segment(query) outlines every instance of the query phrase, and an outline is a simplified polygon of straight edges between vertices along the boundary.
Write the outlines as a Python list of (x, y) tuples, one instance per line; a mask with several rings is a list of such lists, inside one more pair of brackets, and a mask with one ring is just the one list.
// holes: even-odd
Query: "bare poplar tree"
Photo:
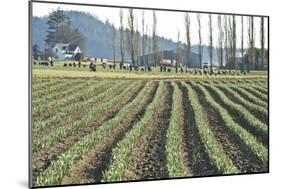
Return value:
[(232, 45), (232, 50), (231, 54), (233, 63), (235, 69), (239, 68), (238, 67), (236, 59), (236, 19), (234, 14), (232, 17), (232, 32), (231, 30), (232, 36), (232, 43), (231, 41)]
[(226, 15), (224, 15), (224, 34), (225, 38), (224, 42), (225, 56), (225, 63), (227, 64), (229, 60), (229, 55), (228, 51), (229, 49), (228, 34), (228, 19), (227, 21), (228, 16)]
[(233, 21), (233, 17), (229, 16), (228, 19), (228, 36), (229, 44), (228, 42), (229, 46), (229, 58), (228, 58), (229, 60), (228, 65), (231, 69), (235, 69), (235, 60), (234, 62), (235, 56), (234, 51), (235, 45), (234, 40), (235, 36), (234, 38), (234, 31), (233, 33), (234, 28)]
[(136, 64), (139, 65), (140, 63), (140, 53), (141, 55), (140, 50), (141, 52), (140, 43), (140, 37), (141, 37), (139, 32), (138, 29), (138, 23), (136, 18), (135, 21), (135, 29), (134, 40), (135, 48), (134, 46), (135, 52), (136, 53), (134, 53), (136, 57)]
[(135, 21), (134, 16), (133, 9), (129, 9), (128, 22), (129, 34), (127, 42), (128, 42), (128, 50), (130, 54), (133, 67), (135, 68), (136, 61), (135, 58), (136, 60), (135, 54), (136, 50), (135, 49), (135, 33), (134, 28), (135, 30), (134, 21)]
[(208, 47), (209, 53), (209, 58), (210, 62), (211, 74), (213, 73), (213, 60), (212, 62), (213, 56), (213, 31), (212, 20), (212, 16), (213, 15), (209, 14), (209, 24), (208, 22), (209, 28), (209, 49)]
[[(147, 36), (148, 51), (148, 65), (151, 66), (152, 64), (152, 54), (151, 56), (152, 50), (152, 43), (151, 36)], [(148, 32), (147, 32), (149, 35), (150, 31), (148, 27)]]
[(254, 61), (255, 57), (254, 41), (255, 43), (254, 34), (254, 18), (253, 16), (249, 16), (248, 19), (248, 34), (249, 50), (249, 61), (248, 61), (250, 64), (248, 68), (248, 72), (251, 70), (249, 69), (254, 69), (255, 65), (255, 59)]
[(153, 24), (152, 39), (152, 43), (153, 43), (152, 47), (153, 53), (153, 58), (154, 64), (156, 67), (159, 61), (159, 46), (158, 42), (157, 29), (157, 19), (155, 11), (153, 11)]
[(116, 33), (114, 25), (112, 23), (112, 57), (114, 65), (114, 69), (116, 65), (115, 58), (115, 34), (116, 36), (115, 32)]
[(223, 45), (224, 39), (224, 31), (222, 26), (222, 22), (221, 15), (218, 15), (217, 23), (218, 25), (218, 33), (219, 31), (218, 36), (218, 55), (219, 67), (222, 68), (223, 66), (224, 49)]
[[(145, 59), (146, 60), (144, 60), (147, 67), (150, 65), (149, 62), (149, 55), (150, 51), (148, 47), (149, 45), (149, 41), (150, 43), (148, 34), (149, 32), (149, 28), (147, 24), (145, 30), (145, 35), (143, 36), (144, 38), (144, 45), (143, 43), (144, 47), (144, 53)], [(146, 55), (147, 53), (147, 56), (145, 56)]]
[(120, 9), (120, 14), (119, 12), (120, 20), (120, 54), (121, 58), (120, 65), (120, 69), (124, 68), (123, 67), (124, 62), (125, 48), (124, 32), (123, 19), (123, 9)]
[(203, 52), (202, 51), (202, 43), (201, 28), (201, 15), (199, 14), (197, 14), (198, 28), (198, 34), (199, 38), (198, 51), (199, 57), (200, 67), (202, 70), (202, 56)]
[(244, 63), (244, 25), (243, 16), (241, 16), (241, 64), (242, 68), (241, 70), (243, 73), (245, 68)]
[(265, 36), (264, 31), (264, 17), (261, 17), (261, 21), (260, 26), (261, 27), (260, 30), (261, 50), (261, 70), (265, 69), (264, 68), (264, 60), (265, 56), (264, 47)]
[[(236, 39), (237, 41), (236, 34), (236, 19), (234, 15), (226, 17), (225, 15), (225, 22), (224, 26), (225, 32), (225, 45), (226, 59), (228, 66), (233, 69), (237, 69), (236, 52)], [(227, 17), (228, 19), (228, 24), (227, 21)]]
[(186, 34), (187, 50), (188, 60), (187, 67), (190, 67), (191, 65), (191, 45), (190, 30), (190, 17), (188, 13), (186, 13), (185, 16), (185, 22)]
[(176, 56), (176, 61), (175, 70), (177, 74), (178, 71), (178, 65), (180, 61), (181, 57), (180, 59), (180, 33), (178, 30), (177, 35), (177, 41)]
[(144, 58), (145, 52), (145, 24), (144, 11), (142, 11), (142, 56), (143, 64), (146, 64), (145, 57)]

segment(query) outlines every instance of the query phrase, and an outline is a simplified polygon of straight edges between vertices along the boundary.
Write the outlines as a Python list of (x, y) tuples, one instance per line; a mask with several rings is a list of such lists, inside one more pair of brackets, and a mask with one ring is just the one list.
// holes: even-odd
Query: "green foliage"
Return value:
[(39, 59), (37, 58), (39, 58), (41, 54), (40, 48), (37, 44), (33, 44), (35, 45), (32, 45), (32, 54), (34, 59), (37, 60)]
[(52, 48), (56, 43), (68, 43), (75, 44), (79, 45), (81, 49), (84, 49), (85, 44), (85, 40), (83, 35), (76, 29), (71, 28), (71, 23), (70, 18), (65, 15), (64, 11), (58, 8), (58, 9), (51, 12), (49, 14), (47, 23), (48, 25), (47, 35), (45, 41), (48, 46)]

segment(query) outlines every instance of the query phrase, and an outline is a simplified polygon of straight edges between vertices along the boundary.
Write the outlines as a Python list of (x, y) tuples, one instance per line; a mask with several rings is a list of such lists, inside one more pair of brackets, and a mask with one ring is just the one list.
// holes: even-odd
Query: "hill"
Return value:
[[(88, 13), (76, 11), (65, 11), (65, 13), (71, 20), (71, 24), (73, 28), (77, 28), (85, 37), (85, 51), (84, 49), (85, 56), (98, 57), (102, 57), (106, 58), (111, 59), (112, 56), (111, 51), (112, 43), (112, 39), (111, 26), (109, 22), (104, 22), (100, 20), (95, 16)], [(44, 49), (44, 40), (46, 36), (48, 27), (46, 23), (48, 18), (46, 17), (32, 17), (32, 44), (36, 44), (39, 45), (40, 49)], [(169, 39), (163, 38), (165, 37), (160, 37), (160, 44), (163, 50), (171, 50), (176, 48), (176, 43)], [(116, 36), (116, 58), (118, 59), (120, 58), (119, 45), (119, 34), (117, 31)], [(208, 57), (208, 51), (206, 45), (203, 48), (203, 62), (208, 62), (209, 58)], [(194, 53), (198, 53), (198, 45), (191, 46)], [(216, 52), (214, 49), (214, 56), (213, 62), (217, 62), (216, 59)], [(126, 52), (125, 58), (129, 60), (129, 56)]]

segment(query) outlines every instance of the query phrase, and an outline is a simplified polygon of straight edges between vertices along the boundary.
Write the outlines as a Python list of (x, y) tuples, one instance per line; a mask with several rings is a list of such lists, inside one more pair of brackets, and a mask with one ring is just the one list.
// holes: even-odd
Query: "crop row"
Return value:
[(126, 105), (119, 111), (115, 117), (105, 122), (93, 132), (87, 135), (80, 140), (71, 148), (60, 156), (56, 161), (52, 162), (50, 166), (37, 178), (36, 185), (38, 186), (59, 184), (62, 180), (65, 174), (67, 174), (70, 169), (74, 166), (77, 161), (91, 149), (95, 147), (98, 142), (105, 137), (109, 137), (112, 130), (118, 127), (122, 127), (122, 120), (126, 119), (127, 114), (139, 103), (141, 103), (142, 100), (147, 93), (150, 87), (152, 87), (148, 83), (145, 88), (139, 93), (133, 101)]
[(188, 171), (184, 165), (183, 158), (182, 149), (183, 149), (181, 136), (181, 127), (183, 123), (184, 117), (184, 113), (182, 107), (182, 97), (183, 99), (182, 93), (178, 86), (175, 82), (171, 82), (174, 90), (173, 94), (172, 111), (170, 121), (170, 125), (168, 129), (167, 136), (167, 164), (169, 173), (169, 177), (183, 177), (189, 174)]
[(107, 110), (114, 106), (117, 102), (123, 99), (126, 95), (134, 90), (137, 86), (135, 83), (133, 83), (121, 93), (116, 96), (109, 101), (100, 105), (100, 106), (92, 108), (91, 111), (78, 120), (70, 124), (59, 128), (50, 133), (44, 137), (32, 142), (32, 148), (33, 152), (35, 152), (44, 148), (48, 147), (63, 138), (74, 132), (79, 128), (84, 126), (88, 124), (97, 118), (97, 114), (101, 114), (102, 112)]
[(164, 86), (163, 82), (160, 82), (158, 89), (153, 100), (148, 106), (143, 117), (141, 119), (125, 136), (116, 146), (113, 150), (112, 154), (112, 158), (108, 166), (108, 168), (103, 174), (103, 182), (110, 181), (122, 181), (124, 178), (125, 170), (127, 169), (129, 161), (129, 158), (132, 152), (143, 132), (148, 125), (157, 109), (158, 105), (161, 101), (163, 96), (162, 95), (164, 90)]
[(209, 92), (202, 86), (200, 85), (196, 85), (203, 93), (208, 103), (217, 111), (218, 111), (221, 117), (224, 121), (225, 125), (226, 126), (232, 130), (236, 135), (240, 137), (243, 142), (256, 154), (263, 164), (263, 166), (266, 166), (268, 162), (268, 152), (266, 148), (260, 143), (256, 140), (255, 136), (252, 135), (235, 122), (225, 109), (218, 104), (211, 96)]
[(195, 120), (201, 139), (204, 144), (205, 150), (208, 154), (213, 165), (215, 165), (220, 172), (224, 174), (230, 174), (239, 173), (239, 171), (237, 168), (227, 156), (224, 152), (222, 147), (217, 141), (214, 135), (210, 129), (207, 122), (206, 121), (203, 114), (203, 108), (199, 102), (198, 98), (195, 92), (190, 85), (183, 83), (183, 84), (186, 88), (188, 92), (188, 98), (191, 105), (193, 109), (195, 116)]
[(78, 83), (73, 85), (73, 86), (65, 88), (63, 91), (59, 91), (51, 93), (42, 98), (36, 99), (33, 100), (32, 105), (34, 106), (38, 106), (41, 104), (50, 104), (54, 103), (59, 100), (67, 97), (73, 93), (78, 92), (86, 88), (92, 84), (94, 84), (97, 82), (80, 82)]
[[(60, 80), (56, 81), (56, 83), (51, 86), (47, 88), (38, 90), (39, 91), (32, 92), (32, 96), (33, 100), (38, 100), (36, 99), (47, 97), (47, 96), (56, 92), (60, 92), (66, 89), (67, 88), (79, 83), (84, 82), (86, 81), (82, 80), (63, 80), (63, 78), (60, 82)], [(42, 85), (41, 86), (42, 88)]]
[[(105, 91), (104, 91), (100, 93), (95, 96), (90, 96), (90, 98), (84, 101), (78, 103), (74, 103), (67, 107), (65, 107), (66, 103), (70, 102), (68, 101), (64, 101), (60, 103), (55, 104), (52, 108), (53, 108), (59, 111), (54, 115), (43, 121), (38, 121), (33, 123), (32, 131), (34, 134), (40, 131), (44, 128), (54, 125), (55, 125), (57, 128), (58, 124), (63, 125), (69, 122), (67, 122), (68, 118), (72, 118), (76, 116), (75, 115), (79, 116), (78, 112), (82, 110), (84, 114), (88, 112), (89, 110), (93, 109), (93, 107), (105, 102), (110, 98), (112, 94), (118, 94), (120, 88), (122, 92), (122, 90), (125, 89), (123, 81), (113, 86), (107, 86), (111, 88), (106, 88)], [(96, 90), (95, 89), (100, 86), (98, 85), (92, 89)], [(78, 96), (73, 98), (80, 98), (81, 93)]]

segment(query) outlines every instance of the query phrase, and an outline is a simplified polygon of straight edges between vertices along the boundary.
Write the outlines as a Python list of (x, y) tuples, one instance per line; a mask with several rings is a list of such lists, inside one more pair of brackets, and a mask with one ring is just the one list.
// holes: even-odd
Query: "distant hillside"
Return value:
[[(111, 26), (109, 22), (103, 22), (96, 17), (90, 14), (82, 12), (74, 11), (65, 11), (65, 13), (71, 20), (71, 24), (73, 28), (77, 28), (85, 37), (85, 56), (98, 57), (102, 57), (106, 58), (111, 59), (112, 56), (111, 51), (112, 43), (112, 39)], [(46, 36), (48, 27), (46, 23), (48, 18), (46, 17), (33, 17), (32, 24), (32, 44), (36, 44), (40, 46), (40, 50), (44, 48), (44, 40)], [(160, 37), (160, 44), (163, 50), (171, 50), (176, 48), (176, 43), (171, 40), (165, 39), (164, 37)], [(118, 59), (120, 58), (119, 45), (119, 34), (117, 31), (116, 36), (116, 58)], [(208, 53), (207, 48), (208, 47), (204, 46), (203, 53), (203, 62), (208, 62)], [(192, 51), (196, 53), (198, 52), (198, 47), (193, 45)], [(216, 62), (216, 52), (214, 52), (214, 57), (213, 61)], [(126, 55), (125, 59), (129, 59), (128, 53)]]

